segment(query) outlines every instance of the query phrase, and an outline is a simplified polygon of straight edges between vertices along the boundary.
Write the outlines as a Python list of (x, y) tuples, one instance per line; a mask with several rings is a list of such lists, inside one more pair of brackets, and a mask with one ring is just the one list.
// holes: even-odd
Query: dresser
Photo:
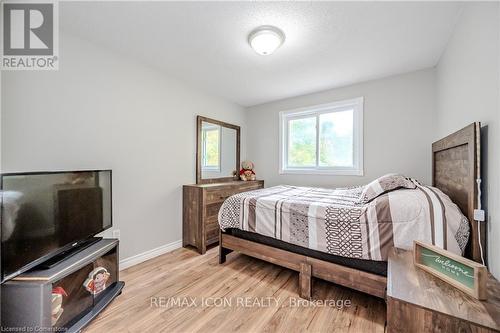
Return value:
[(225, 199), (232, 195), (243, 192), (263, 188), (264, 184), (264, 180), (257, 180), (253, 181), (234, 181), (219, 183), (184, 185), (183, 188), (183, 247), (192, 246), (196, 248), (200, 254), (205, 254), (207, 246), (218, 243), (219, 239), (219, 234), (218, 213), (221, 206)]

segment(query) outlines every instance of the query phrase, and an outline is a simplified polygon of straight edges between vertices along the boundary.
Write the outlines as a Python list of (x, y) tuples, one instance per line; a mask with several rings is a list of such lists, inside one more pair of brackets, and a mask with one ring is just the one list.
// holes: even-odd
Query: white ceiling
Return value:
[[(461, 7), (460, 3), (444, 2), (253, 2), (60, 2), (60, 24), (62, 29), (127, 55), (179, 79), (244, 106), (249, 106), (359, 82), (435, 66), (451, 34)], [(247, 34), (259, 25), (274, 25), (283, 30), (287, 37), (284, 45), (271, 56), (259, 56), (247, 44)]]

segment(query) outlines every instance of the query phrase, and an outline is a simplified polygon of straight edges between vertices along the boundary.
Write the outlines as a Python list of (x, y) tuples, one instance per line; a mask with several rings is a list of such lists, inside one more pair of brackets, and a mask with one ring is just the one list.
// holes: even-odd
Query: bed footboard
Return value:
[(351, 268), (288, 251), (240, 238), (221, 232), (220, 234), (219, 263), (225, 263), (227, 253), (234, 251), (272, 263), (299, 272), (299, 296), (308, 300), (312, 295), (312, 277), (316, 277), (331, 282), (353, 289), (381, 298), (385, 298), (386, 292), (387, 281), (386, 277)]
[(219, 264), (221, 264), (225, 263), (227, 254), (231, 253), (232, 251), (233, 250), (223, 247), (223, 240), (222, 235), (225, 234), (221, 231), (223, 230), (219, 230)]

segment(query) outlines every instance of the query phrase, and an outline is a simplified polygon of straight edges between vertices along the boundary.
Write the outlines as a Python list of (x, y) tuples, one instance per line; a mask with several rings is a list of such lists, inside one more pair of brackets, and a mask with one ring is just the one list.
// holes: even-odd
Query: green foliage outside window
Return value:
[(205, 130), (205, 153), (204, 166), (209, 167), (219, 167), (219, 144), (220, 140), (219, 137), (220, 133), (219, 129)]
[(294, 167), (314, 166), (316, 163), (316, 120), (315, 116), (310, 118), (306, 118), (291, 120), (289, 123), (289, 148), (288, 165)]
[(318, 135), (319, 147), (318, 151), (319, 155), (318, 161), (319, 167), (352, 167), (354, 162), (353, 151), (353, 140), (354, 136), (353, 131), (354, 122), (353, 115), (353, 110), (348, 110), (322, 114), (306, 118), (292, 119), (288, 122), (289, 139), (288, 154), (288, 166), (293, 167), (316, 167), (316, 146), (317, 142), (316, 133), (316, 124), (319, 123), (319, 133)]

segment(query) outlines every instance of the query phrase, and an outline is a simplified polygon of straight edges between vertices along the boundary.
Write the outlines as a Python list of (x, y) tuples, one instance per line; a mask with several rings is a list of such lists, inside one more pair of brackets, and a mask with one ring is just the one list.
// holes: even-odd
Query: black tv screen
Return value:
[(25, 271), (95, 235), (112, 226), (112, 207), (111, 203), (112, 181), (111, 169), (100, 171), (84, 171), (2, 174), (1, 179), (2, 200), (1, 209), (1, 280), (5, 281)]

